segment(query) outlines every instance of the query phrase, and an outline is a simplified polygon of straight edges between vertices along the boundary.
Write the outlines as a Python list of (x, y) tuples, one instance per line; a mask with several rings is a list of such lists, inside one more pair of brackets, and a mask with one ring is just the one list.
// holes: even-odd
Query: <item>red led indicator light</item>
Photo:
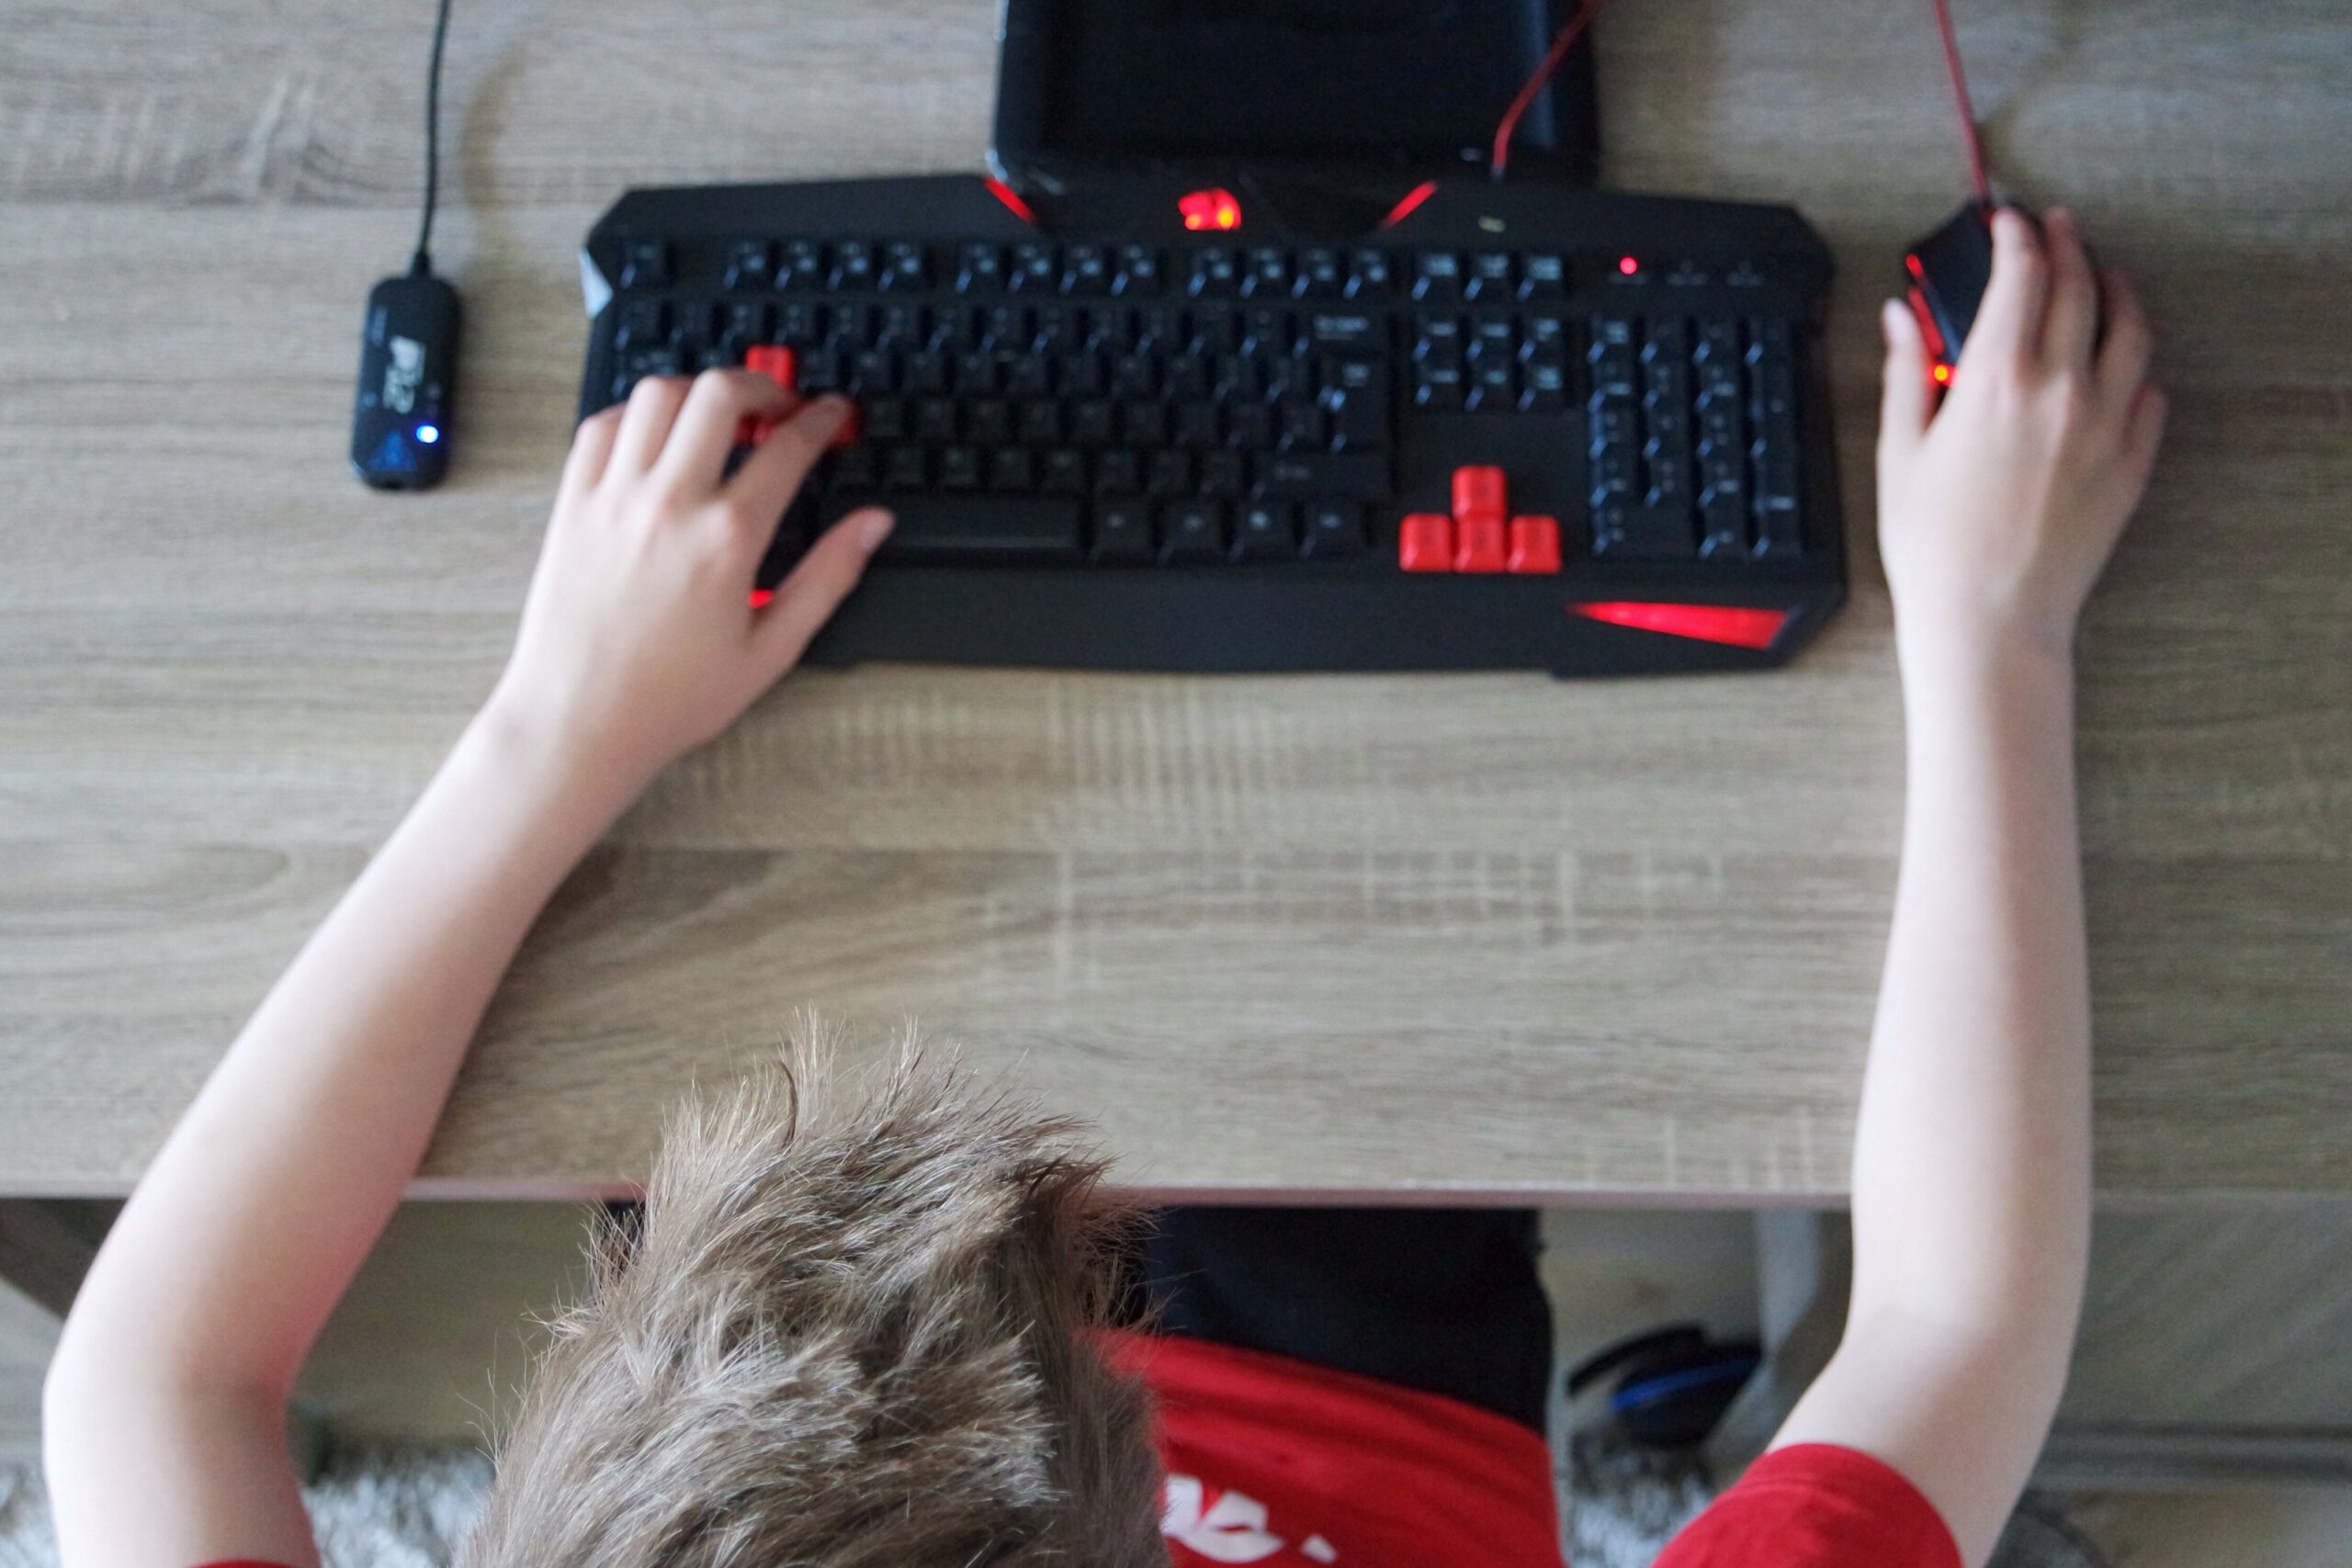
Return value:
[(1934, 380), (1940, 385), (1949, 385), (1952, 377), (1952, 367), (1939, 363), (1934, 366), (1931, 373)]
[(1212, 188), (1187, 194), (1179, 198), (1179, 210), (1185, 229), (1192, 231), (1237, 230), (1241, 223), (1241, 210), (1236, 197), (1222, 188)]
[(1382, 220), (1380, 227), (1384, 229), (1392, 227), (1416, 209), (1436, 193), (1438, 186), (1436, 181), (1426, 181), (1416, 186), (1403, 197)]
[(775, 596), (774, 590), (764, 589), (753, 589), (749, 595), (750, 607), (755, 610), (763, 608), (772, 602)]
[(1640, 269), (1638, 259), (1631, 255), (1622, 256), (1618, 264), (1618, 269), (1621, 275), (1631, 276), (1636, 275)]
[(1036, 221), (1035, 211), (1023, 198), (1002, 181), (993, 176), (984, 177), (984, 186), (1001, 203), (1023, 222), (1033, 224)]

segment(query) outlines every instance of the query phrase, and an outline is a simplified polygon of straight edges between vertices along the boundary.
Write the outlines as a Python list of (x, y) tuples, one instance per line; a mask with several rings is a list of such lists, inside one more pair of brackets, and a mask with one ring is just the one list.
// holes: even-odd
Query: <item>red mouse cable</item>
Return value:
[(1949, 0), (1932, 0), (1948, 72), (1971, 168), (1972, 178), (1977, 199), (1989, 206), (1994, 201), (1978, 124), (1974, 117), (1950, 10)]
[(1498, 180), (1505, 175), (1511, 139), (1521, 118), (1578, 40), (1588, 29), (1600, 6), (1600, 0), (1580, 0), (1577, 11), (1562, 28), (1535, 70), (1522, 85), (1499, 121), (1493, 140), (1489, 173)]

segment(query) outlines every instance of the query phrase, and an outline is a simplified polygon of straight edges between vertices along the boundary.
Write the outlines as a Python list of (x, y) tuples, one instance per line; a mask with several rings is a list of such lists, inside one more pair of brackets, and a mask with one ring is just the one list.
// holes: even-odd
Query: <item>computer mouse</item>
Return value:
[(1930, 375), (1938, 385), (1949, 385), (1967, 334), (1973, 324), (1991, 277), (1994, 252), (1991, 230), (1992, 203), (1971, 198), (1937, 230), (1908, 247), (1904, 261), (1908, 276), (1906, 299), (1919, 323), (1930, 357)]
[[(1950, 385), (1966, 337), (1975, 321), (1991, 277), (1994, 254), (1991, 221), (1996, 206), (1973, 197), (1934, 231), (1909, 246), (1905, 255), (1908, 303), (1920, 325), (1930, 357), (1930, 376), (1939, 386)], [(2014, 204), (2006, 204), (2041, 232), (2041, 225), (2036, 213)], [(2105, 318), (2103, 290), (2097, 316), (2097, 340), (2103, 339)], [(2088, 255), (2094, 278), (2098, 276), (2098, 256)]]

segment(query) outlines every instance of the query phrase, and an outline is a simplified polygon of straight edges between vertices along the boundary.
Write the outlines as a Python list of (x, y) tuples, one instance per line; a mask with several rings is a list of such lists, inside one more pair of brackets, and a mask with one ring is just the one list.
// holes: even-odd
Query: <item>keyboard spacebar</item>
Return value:
[(824, 512), (830, 520), (865, 504), (883, 506), (896, 514), (897, 524), (880, 553), (883, 559), (992, 561), (1078, 558), (1081, 546), (1080, 501), (1069, 497), (895, 493), (865, 495), (837, 494), (828, 498)]

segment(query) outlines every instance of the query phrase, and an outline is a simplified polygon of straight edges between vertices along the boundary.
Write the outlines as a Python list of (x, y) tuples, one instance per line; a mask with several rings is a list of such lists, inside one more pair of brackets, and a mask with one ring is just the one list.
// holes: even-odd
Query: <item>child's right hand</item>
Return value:
[(1889, 301), (1883, 314), (1888, 351), (1878, 468), (1881, 545), (1902, 635), (1972, 647), (2020, 639), (2063, 654), (2069, 649), (2080, 609), (2144, 489), (2165, 417), (2165, 399), (2148, 378), (2152, 334), (2137, 297), (2120, 272), (2105, 271), (2105, 327), (2099, 335), (2100, 290), (2071, 213), (2053, 208), (2044, 218), (2044, 238), (2017, 211), (1995, 213), (1993, 278), (1939, 410), (1918, 324), (1901, 302)]

